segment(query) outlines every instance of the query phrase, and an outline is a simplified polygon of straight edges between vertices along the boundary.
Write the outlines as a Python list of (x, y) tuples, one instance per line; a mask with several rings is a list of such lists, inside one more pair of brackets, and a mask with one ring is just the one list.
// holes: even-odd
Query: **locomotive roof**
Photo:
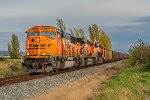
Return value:
[(26, 31), (26, 33), (30, 31), (34, 31), (37, 30), (35, 31), (42, 30), (47, 30), (51, 29), (57, 31), (57, 29), (55, 27), (51, 26), (34, 26), (30, 28)]
[(71, 37), (71, 42), (73, 43), (77, 43), (77, 38), (72, 36)]
[[(46, 25), (44, 26), (34, 26), (29, 28), (25, 33), (30, 32), (28, 31), (33, 31), (46, 30), (53, 29), (51, 30), (58, 31), (60, 33), (62, 33), (62, 31), (57, 28), (53, 26), (48, 25), (50, 26)], [(77, 42), (90, 44), (92, 43), (90, 41), (83, 38), (81, 38), (73, 37), (70, 33), (66, 33), (63, 35), (69, 35), (70, 37), (71, 35), (71, 41), (75, 43)]]

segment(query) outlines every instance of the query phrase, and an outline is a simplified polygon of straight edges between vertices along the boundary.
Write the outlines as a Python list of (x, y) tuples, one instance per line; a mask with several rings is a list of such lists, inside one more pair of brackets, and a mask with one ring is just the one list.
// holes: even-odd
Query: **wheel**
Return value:
[(80, 57), (80, 66), (85, 66), (85, 61), (84, 57)]
[(97, 58), (92, 59), (94, 60), (94, 65), (97, 65), (98, 63), (98, 62)]
[(76, 69), (77, 65), (76, 61), (74, 61), (73, 69)]
[(57, 68), (53, 68), (53, 71), (51, 72), (58, 72), (59, 69)]

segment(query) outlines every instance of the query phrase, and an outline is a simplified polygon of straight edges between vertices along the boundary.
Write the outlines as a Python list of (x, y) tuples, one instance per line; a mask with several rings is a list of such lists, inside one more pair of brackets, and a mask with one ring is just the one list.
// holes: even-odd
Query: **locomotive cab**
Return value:
[[(48, 28), (44, 28), (40, 30), (40, 28), (32, 28), (27, 31), (26, 32), (27, 36), (26, 41), (26, 58), (45, 58), (50, 55), (55, 54), (56, 54), (55, 49), (56, 49), (55, 44), (56, 46), (56, 35), (59, 35), (56, 33), (58, 32), (51, 29), (48, 30)], [(48, 50), (50, 49), (48, 48), (54, 48), (52, 49)]]

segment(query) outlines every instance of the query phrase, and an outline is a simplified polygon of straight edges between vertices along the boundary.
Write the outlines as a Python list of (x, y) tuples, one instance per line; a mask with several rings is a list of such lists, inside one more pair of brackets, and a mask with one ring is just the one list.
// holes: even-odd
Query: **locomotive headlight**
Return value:
[(40, 38), (39, 37), (35, 38), (37, 39), (37, 43), (41, 42), (40, 41)]
[(29, 55), (29, 53), (26, 54)]

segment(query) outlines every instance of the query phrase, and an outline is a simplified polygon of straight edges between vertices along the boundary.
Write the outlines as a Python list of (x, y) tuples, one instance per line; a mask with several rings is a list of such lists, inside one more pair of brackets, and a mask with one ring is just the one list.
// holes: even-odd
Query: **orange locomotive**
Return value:
[(28, 73), (37, 72), (45, 72), (56, 71), (59, 69), (74, 68), (72, 67), (83, 66), (93, 64), (97, 64), (101, 62), (102, 62), (102, 60), (103, 48), (99, 46), (99, 44), (91, 42), (91, 41), (81, 38), (72, 37), (71, 34), (67, 33), (64, 33), (61, 31), (52, 26), (34, 26), (32, 27), (26, 31), (27, 36), (26, 37), (26, 48), (24, 60), (23, 65), (22, 67), (24, 72), (30, 72)]

